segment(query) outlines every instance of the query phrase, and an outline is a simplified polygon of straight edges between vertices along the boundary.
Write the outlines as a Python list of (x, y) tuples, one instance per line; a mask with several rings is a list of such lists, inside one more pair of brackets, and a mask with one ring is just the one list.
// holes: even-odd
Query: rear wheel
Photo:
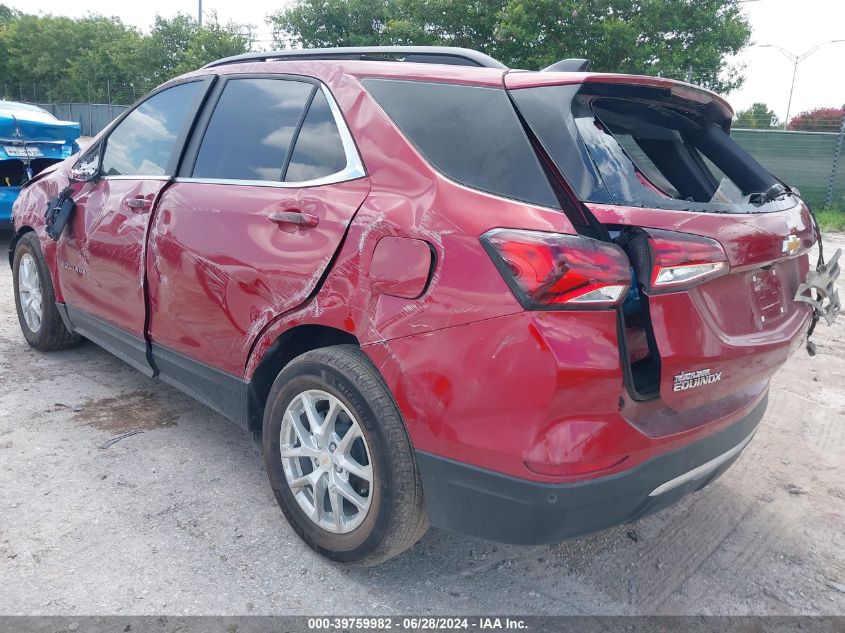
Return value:
[(63, 322), (56, 306), (55, 295), (50, 274), (40, 247), (37, 235), (32, 231), (22, 236), (17, 243), (13, 260), (13, 282), (17, 314), (23, 335), (31, 346), (42, 351), (53, 351), (67, 348), (79, 343), (79, 336), (68, 331)]
[(396, 405), (376, 370), (355, 346), (336, 346), (306, 353), (295, 359), (280, 373), (271, 390), (265, 411), (263, 434), (263, 452), (273, 490), (289, 523), (306, 543), (321, 554), (338, 561), (374, 564), (395, 556), (411, 546), (423, 535), (428, 526), (422, 503), (422, 487), (410, 442)]

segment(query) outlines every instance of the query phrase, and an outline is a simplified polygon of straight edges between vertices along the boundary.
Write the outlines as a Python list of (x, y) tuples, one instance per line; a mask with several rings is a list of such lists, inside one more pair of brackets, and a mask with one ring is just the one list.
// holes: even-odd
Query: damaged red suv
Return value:
[[(486, 55), (462, 49), (407, 47), (289, 51), (228, 58), (168, 82), (136, 104), (99, 135), (86, 151), (31, 179), (16, 204), (11, 258), (20, 325), (29, 344), (44, 351), (65, 348), (85, 336), (146, 374), (175, 386), (260, 437), (272, 488), (289, 523), (309, 546), (338, 561), (380, 562), (410, 547), (431, 525), (498, 541), (541, 544), (631, 521), (667, 506), (718, 477), (749, 443), (766, 408), (768, 384), (815, 320), (813, 305), (793, 299), (806, 278), (817, 226), (797, 193), (768, 173), (728, 136), (732, 110), (719, 96), (693, 86), (660, 78), (581, 72), (577, 61), (539, 72), (512, 71)], [(811, 300), (832, 283), (833, 270), (820, 269), (808, 294)]]

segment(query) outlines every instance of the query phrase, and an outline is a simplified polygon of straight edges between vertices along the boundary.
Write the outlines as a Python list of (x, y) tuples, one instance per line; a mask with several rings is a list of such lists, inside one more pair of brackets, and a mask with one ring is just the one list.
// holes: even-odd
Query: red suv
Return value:
[(731, 108), (716, 94), (668, 79), (564, 70), (515, 71), (480, 53), (462, 49), (407, 47), (289, 51), (227, 58), (166, 83), (124, 113), (82, 153), (31, 179), (15, 206), (11, 257), (20, 325), (30, 346), (51, 351), (88, 338), (146, 374), (175, 386), (261, 437), (271, 486), (288, 521), (309, 546), (338, 561), (378, 562), (409, 548), (430, 525), (510, 543), (545, 543), (631, 521), (667, 506), (718, 477), (749, 443), (766, 408), (768, 381), (804, 337), (814, 309), (792, 299), (806, 275), (817, 229), (804, 202), (730, 139)]

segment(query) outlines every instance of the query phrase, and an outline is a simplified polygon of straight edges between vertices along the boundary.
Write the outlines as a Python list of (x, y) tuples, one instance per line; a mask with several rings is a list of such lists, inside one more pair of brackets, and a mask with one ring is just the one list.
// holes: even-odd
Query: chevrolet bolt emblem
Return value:
[(798, 251), (800, 245), (800, 241), (798, 237), (794, 234), (790, 234), (783, 242), (782, 247), (782, 252), (785, 254), (792, 254)]

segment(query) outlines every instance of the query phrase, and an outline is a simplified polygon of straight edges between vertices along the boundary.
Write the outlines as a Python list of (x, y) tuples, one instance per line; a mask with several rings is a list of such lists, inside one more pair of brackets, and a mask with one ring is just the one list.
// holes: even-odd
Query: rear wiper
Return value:
[(776, 183), (761, 193), (754, 193), (750, 194), (749, 201), (751, 204), (762, 205), (776, 200), (792, 193), (790, 189), (781, 183)]

